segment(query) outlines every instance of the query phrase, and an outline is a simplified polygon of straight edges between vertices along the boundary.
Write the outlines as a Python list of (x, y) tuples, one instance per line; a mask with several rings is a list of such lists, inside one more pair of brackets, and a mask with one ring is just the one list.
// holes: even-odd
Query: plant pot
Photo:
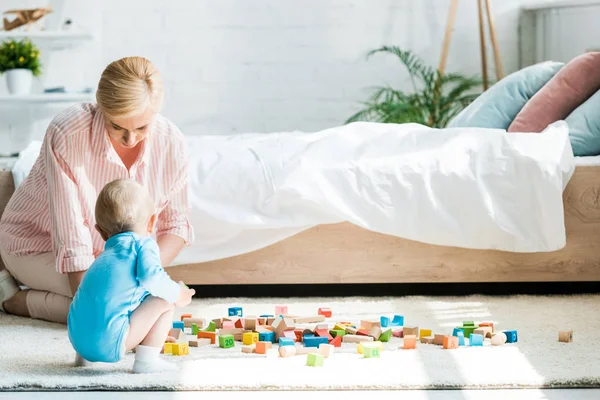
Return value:
[(33, 79), (33, 74), (31, 70), (27, 69), (12, 69), (5, 72), (6, 74), (6, 79), (9, 92), (14, 95), (26, 95), (30, 93), (32, 85)]

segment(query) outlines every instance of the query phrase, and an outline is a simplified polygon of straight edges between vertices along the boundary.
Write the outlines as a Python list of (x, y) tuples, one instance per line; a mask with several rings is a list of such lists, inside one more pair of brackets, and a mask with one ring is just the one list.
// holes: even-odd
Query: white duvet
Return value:
[(478, 249), (495, 249), (516, 252), (542, 252), (558, 250), (566, 244), (562, 195), (575, 167), (566, 123), (559, 122), (550, 126), (541, 134), (509, 134), (502, 130), (474, 128), (434, 129), (415, 124), (356, 123), (313, 133), (283, 133), (188, 137), (190, 158), (191, 222), (195, 229), (196, 241), (179, 255), (174, 264), (193, 263), (229, 257), (262, 248), (316, 225), (347, 221), (373, 231), (433, 244)]

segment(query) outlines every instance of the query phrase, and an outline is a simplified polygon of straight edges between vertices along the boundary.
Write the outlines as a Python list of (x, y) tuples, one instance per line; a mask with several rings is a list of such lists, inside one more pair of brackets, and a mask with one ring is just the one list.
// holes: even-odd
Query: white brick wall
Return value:
[[(450, 0), (103, 0), (65, 0), (64, 5), (65, 14), (94, 32), (99, 40), (75, 51), (54, 55), (47, 67), (46, 84), (96, 84), (103, 67), (112, 60), (129, 55), (144, 55), (156, 64), (164, 77), (166, 101), (164, 113), (178, 124), (186, 134), (204, 134), (293, 130), (313, 131), (340, 124), (355, 111), (368, 92), (368, 87), (384, 83), (400, 86), (407, 86), (407, 76), (393, 58), (381, 55), (366, 61), (364, 57), (368, 51), (383, 44), (391, 44), (414, 50), (433, 66), (438, 64)], [(479, 43), (476, 1), (460, 1), (447, 70), (468, 73), (480, 73)], [(511, 72), (517, 69), (517, 27), (519, 6), (532, 0), (504, 0), (492, 2), (505, 72)]]

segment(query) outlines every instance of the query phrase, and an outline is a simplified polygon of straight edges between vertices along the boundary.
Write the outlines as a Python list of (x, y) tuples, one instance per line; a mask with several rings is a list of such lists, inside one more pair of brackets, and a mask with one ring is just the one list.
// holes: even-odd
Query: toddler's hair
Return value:
[(140, 184), (130, 179), (120, 179), (111, 182), (104, 186), (98, 196), (95, 209), (95, 216), (97, 225), (110, 237), (120, 233), (132, 231), (141, 224), (146, 224), (155, 210), (153, 202), (147, 190)]

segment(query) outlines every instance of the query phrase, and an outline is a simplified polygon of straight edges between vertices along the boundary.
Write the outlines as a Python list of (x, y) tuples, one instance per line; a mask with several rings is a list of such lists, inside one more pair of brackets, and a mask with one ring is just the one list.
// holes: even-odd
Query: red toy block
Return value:
[(217, 335), (216, 332), (211, 332), (199, 331), (197, 335), (197, 338), (208, 338), (211, 340), (211, 344), (216, 344), (216, 339)]
[(318, 315), (322, 315), (326, 317), (327, 318), (331, 318), (332, 316), (332, 310), (329, 308), (319, 308), (318, 311)]
[(369, 336), (369, 330), (365, 329), (360, 329), (355, 333), (358, 335), (365, 336)]
[(335, 347), (341, 347), (342, 343), (343, 336), (339, 335), (340, 336), (337, 336), (331, 340), (330, 339), (329, 344), (333, 345)]
[(315, 332), (316, 336), (323, 337), (327, 337), (329, 342), (330, 341), (334, 338), (330, 335), (330, 334), (328, 329), (316, 329)]
[(394, 337), (403, 338), (403, 330), (401, 329), (399, 330), (394, 330), (393, 329), (392, 334)]
[(237, 328), (244, 328), (244, 320), (240, 318), (241, 319), (237, 319), (234, 323), (234, 327)]
[(302, 342), (303, 338), (303, 330), (301, 329), (295, 329), (294, 332), (296, 337), (295, 341), (298, 342)]
[(459, 343), (458, 342), (458, 337), (452, 336), (445, 336), (443, 340), (443, 348), (446, 349), (454, 349), (458, 348)]
[(180, 321), (182, 321), (186, 318), (192, 318), (192, 314), (182, 314), (181, 317)]

